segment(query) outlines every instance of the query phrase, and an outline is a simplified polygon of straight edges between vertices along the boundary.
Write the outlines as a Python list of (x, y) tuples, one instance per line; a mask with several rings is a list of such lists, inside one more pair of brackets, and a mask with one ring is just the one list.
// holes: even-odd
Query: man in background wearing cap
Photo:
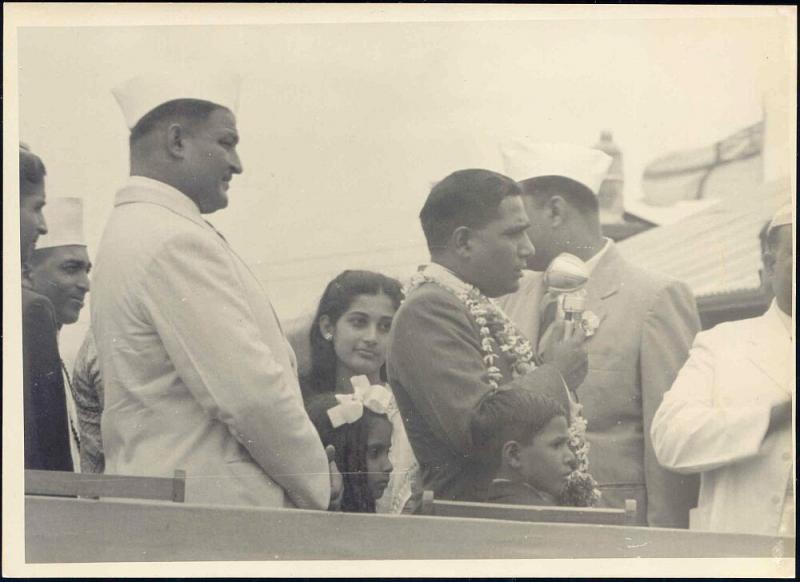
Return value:
[(611, 165), (611, 158), (598, 150), (566, 144), (538, 144), (520, 141), (502, 147), (507, 174), (520, 182), (524, 192), (523, 198), (531, 223), (528, 233), (536, 251), (527, 264), (534, 272), (522, 279), (519, 292), (500, 300), (507, 313), (536, 346), (548, 330), (555, 309), (547, 309), (543, 273), (555, 256), (567, 252), (583, 260), (590, 275), (586, 287), (586, 311), (593, 313), (599, 326), (587, 341), (589, 372), (577, 392), (588, 424), (590, 470), (602, 492), (601, 506), (624, 507), (625, 499), (636, 499), (641, 523), (663, 527), (688, 527), (688, 511), (696, 502), (697, 478), (675, 474), (660, 466), (652, 450), (649, 433), (651, 419), (688, 354), (689, 346), (700, 325), (693, 295), (687, 286), (644, 270), (625, 261), (610, 240), (601, 235), (597, 195)]
[(55, 310), (47, 297), (34, 291), (30, 278), (30, 258), (38, 238), (48, 232), (43, 211), (45, 204), (44, 176), (46, 172), (43, 162), (25, 146), (20, 145), (20, 233), (22, 276), (23, 393), (24, 421), (24, 456), (26, 469), (73, 471), (73, 461), (71, 456), (65, 392), (57, 340), (57, 330)]
[(721, 324), (697, 335), (688, 360), (656, 413), (652, 426), (653, 443), (660, 463), (677, 471), (702, 474), (698, 507), (692, 510), (690, 528), (701, 530), (795, 536), (795, 508), (793, 491), (792, 436), (793, 378), (792, 273), (792, 210), (790, 205), (777, 214), (768, 231), (767, 251), (763, 256), (765, 274), (776, 296), (766, 313), (760, 317)]
[[(53, 198), (44, 210), (49, 227), (47, 233), (40, 238), (30, 260), (30, 280), (33, 290), (49, 299), (54, 309), (57, 327), (75, 323), (78, 319), (90, 286), (89, 277), (91, 266), (83, 233), (83, 208), (81, 198)], [(61, 369), (68, 392), (66, 397), (69, 425), (71, 454), (76, 470), (80, 470), (78, 464), (80, 444), (78, 432), (78, 421), (74, 405), (71, 379), (62, 361)]]
[(182, 81), (174, 77), (138, 77), (114, 91), (130, 129), (131, 177), (116, 197), (115, 205), (100, 243), (93, 286), (92, 325), (105, 392), (102, 431), (106, 473), (169, 476), (178, 468), (187, 472), (186, 500), (197, 503), (326, 509), (331, 502), (332, 482), (325, 450), (304, 409), (295, 370), (295, 359), (267, 296), (252, 272), (202, 215), (226, 208), (231, 177), (243, 171), (236, 149), (238, 138), (235, 115), (239, 81), (206, 75)]

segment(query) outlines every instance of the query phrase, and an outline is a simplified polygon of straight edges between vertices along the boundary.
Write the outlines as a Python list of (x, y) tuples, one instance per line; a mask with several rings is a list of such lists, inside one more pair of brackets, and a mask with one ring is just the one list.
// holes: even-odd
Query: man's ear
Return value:
[(762, 254), (763, 269), (762, 274), (762, 279), (765, 283), (769, 283), (773, 277), (774, 271), (774, 267), (776, 259), (774, 251), (768, 250)]
[(547, 214), (550, 219), (552, 227), (556, 228), (565, 224), (567, 216), (569, 212), (569, 206), (564, 198), (559, 195), (555, 195), (550, 198), (546, 204), (546, 210)]
[(172, 156), (179, 159), (183, 159), (186, 154), (186, 146), (185, 142), (186, 134), (186, 130), (179, 123), (173, 123), (168, 128), (166, 132), (166, 146), (169, 153)]
[(456, 253), (463, 258), (467, 258), (471, 255), (472, 247), (472, 239), (475, 233), (468, 227), (462, 226), (455, 229), (451, 236), (451, 242)]
[(505, 443), (502, 448), (502, 465), (515, 469), (519, 469), (521, 465), (520, 456), (520, 446), (518, 442), (512, 440)]

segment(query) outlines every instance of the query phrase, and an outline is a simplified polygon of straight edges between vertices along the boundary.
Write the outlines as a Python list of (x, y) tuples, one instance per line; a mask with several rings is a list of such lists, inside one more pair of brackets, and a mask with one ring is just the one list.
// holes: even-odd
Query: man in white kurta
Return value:
[(792, 318), (792, 229), (791, 206), (777, 215), (770, 228), (768, 250), (764, 257), (765, 269), (777, 297), (763, 316), (719, 325), (697, 336), (687, 361), (657, 412), (651, 430), (656, 455), (663, 465), (679, 472), (702, 474), (698, 505), (690, 514), (690, 529), (777, 535), (794, 535), (794, 482), (791, 415), (793, 404), (794, 350)]
[(304, 409), (295, 370), (295, 359), (266, 293), (254, 275), (223, 238), (201, 215), (227, 206), (228, 184), (243, 169), (235, 150), (238, 139), (234, 115), (238, 88), (234, 80), (203, 78), (179, 86), (175, 80), (140, 77), (115, 91), (131, 131), (131, 177), (116, 197), (115, 205), (99, 246), (93, 290), (92, 324), (105, 391), (102, 431), (107, 473), (170, 477), (177, 468), (187, 472), (186, 501), (197, 503), (326, 509), (330, 503), (331, 485), (327, 455)]

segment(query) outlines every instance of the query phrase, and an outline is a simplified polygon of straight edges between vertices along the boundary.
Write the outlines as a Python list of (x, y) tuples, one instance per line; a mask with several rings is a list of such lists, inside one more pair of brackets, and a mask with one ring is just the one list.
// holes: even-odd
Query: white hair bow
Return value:
[(334, 429), (345, 424), (350, 424), (361, 418), (365, 407), (377, 414), (388, 414), (393, 402), (392, 392), (383, 385), (371, 385), (366, 376), (357, 376), (350, 379), (355, 391), (351, 394), (340, 394), (334, 395), (340, 404), (328, 410), (328, 416)]

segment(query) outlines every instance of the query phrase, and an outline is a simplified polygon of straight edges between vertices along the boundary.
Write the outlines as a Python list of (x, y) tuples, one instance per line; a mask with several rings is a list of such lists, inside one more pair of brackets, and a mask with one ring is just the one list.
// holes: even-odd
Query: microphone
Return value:
[(576, 256), (568, 253), (562, 253), (553, 259), (544, 274), (544, 280), (547, 292), (557, 298), (557, 319), (565, 321), (565, 337), (571, 337), (577, 327), (582, 325), (583, 316), (586, 306), (587, 295), (584, 287), (589, 279), (589, 273), (583, 261)]

